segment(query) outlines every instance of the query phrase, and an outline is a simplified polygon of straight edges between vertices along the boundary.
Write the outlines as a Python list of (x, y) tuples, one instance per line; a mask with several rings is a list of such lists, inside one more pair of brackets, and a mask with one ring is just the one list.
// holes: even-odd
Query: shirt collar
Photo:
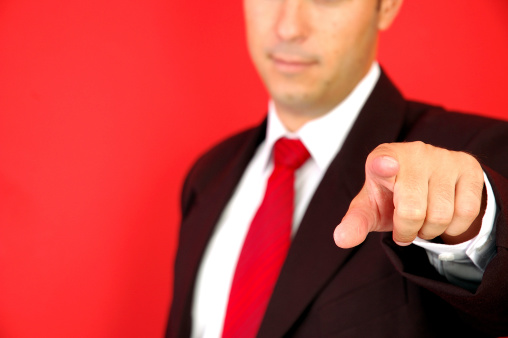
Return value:
[(306, 147), (319, 169), (323, 171), (327, 169), (329, 165), (340, 149), (353, 124), (378, 80), (380, 75), (380, 68), (378, 63), (374, 62), (367, 74), (346, 98), (327, 114), (308, 122), (297, 131), (292, 133), (286, 129), (278, 117), (274, 104), (270, 100), (268, 110), (267, 135), (263, 146), (263, 150), (266, 161), (266, 168), (268, 168), (271, 156), (271, 151), (275, 142), (282, 137), (295, 138), (299, 138)]

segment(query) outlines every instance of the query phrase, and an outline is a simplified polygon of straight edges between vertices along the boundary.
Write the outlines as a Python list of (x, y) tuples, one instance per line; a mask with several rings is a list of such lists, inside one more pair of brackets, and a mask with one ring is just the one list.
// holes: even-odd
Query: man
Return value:
[[(175, 266), (174, 296), (167, 333), (167, 337), (282, 337), (486, 337), (508, 334), (508, 159), (508, 123), (448, 112), (438, 108), (404, 100), (375, 61), (379, 31), (389, 27), (400, 7), (402, 0), (244, 0), (248, 44), (251, 57), (271, 96), (268, 118), (263, 124), (224, 141), (202, 157), (191, 170), (183, 188), (181, 234)], [(278, 228), (287, 209), (278, 205), (288, 194), (292, 198), (288, 244), (284, 249), (264, 244), (285, 231)], [(285, 148), (302, 155), (300, 163), (289, 171), (276, 159)], [(286, 195), (286, 180), (278, 175), (286, 169), (293, 185)]]

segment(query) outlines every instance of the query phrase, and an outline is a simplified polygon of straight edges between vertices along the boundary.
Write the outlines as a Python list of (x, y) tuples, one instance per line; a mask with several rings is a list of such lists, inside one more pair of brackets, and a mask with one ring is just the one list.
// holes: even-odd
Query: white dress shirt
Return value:
[[(379, 65), (375, 62), (369, 72), (348, 97), (329, 113), (307, 123), (295, 133), (288, 132), (278, 117), (272, 102), (269, 103), (268, 120), (266, 138), (259, 147), (244, 173), (232, 197), (221, 215), (213, 235), (206, 249), (197, 277), (192, 308), (192, 337), (216, 338), (221, 335), (230, 289), (239, 255), (251, 221), (263, 198), (268, 178), (273, 168), (272, 157), (273, 144), (281, 137), (300, 138), (312, 157), (295, 173), (295, 206), (292, 233), (294, 235), (313, 194), (329, 165), (341, 147), (360, 111), (373, 89), (380, 75)], [(451, 281), (460, 285), (461, 281), (471, 279), (471, 274), (474, 283), (480, 281), (485, 267), (495, 253), (495, 247), (491, 235), (496, 208), (491, 188), (487, 181), (489, 203), (480, 234), (468, 242), (452, 246), (432, 243), (417, 238), (413, 243), (426, 249), (430, 260), (437, 270)], [(332, 233), (329, 240), (333, 240)]]

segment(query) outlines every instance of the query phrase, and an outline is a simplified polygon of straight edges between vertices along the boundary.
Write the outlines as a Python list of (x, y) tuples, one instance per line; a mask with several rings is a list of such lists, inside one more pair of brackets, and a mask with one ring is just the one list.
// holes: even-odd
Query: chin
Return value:
[(295, 90), (293, 91), (286, 91), (282, 93), (279, 93), (278, 97), (280, 101), (285, 102), (288, 104), (292, 104), (305, 106), (313, 102), (315, 97), (315, 93), (308, 91)]

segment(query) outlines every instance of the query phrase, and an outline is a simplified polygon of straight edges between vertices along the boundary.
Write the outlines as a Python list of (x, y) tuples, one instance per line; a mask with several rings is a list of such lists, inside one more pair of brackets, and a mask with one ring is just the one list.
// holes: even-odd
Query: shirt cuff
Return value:
[(487, 265), (496, 254), (494, 221), (497, 211), (496, 200), (490, 182), (484, 172), (484, 180), (487, 193), (487, 204), (480, 231), (477, 236), (465, 242), (459, 244), (453, 245), (440, 244), (427, 241), (417, 237), (412, 243), (426, 249), (431, 264), (435, 266), (439, 273), (445, 275), (445, 270), (447, 265), (442, 262), (452, 262), (469, 265), (472, 263), (479, 269), (484, 272)]

